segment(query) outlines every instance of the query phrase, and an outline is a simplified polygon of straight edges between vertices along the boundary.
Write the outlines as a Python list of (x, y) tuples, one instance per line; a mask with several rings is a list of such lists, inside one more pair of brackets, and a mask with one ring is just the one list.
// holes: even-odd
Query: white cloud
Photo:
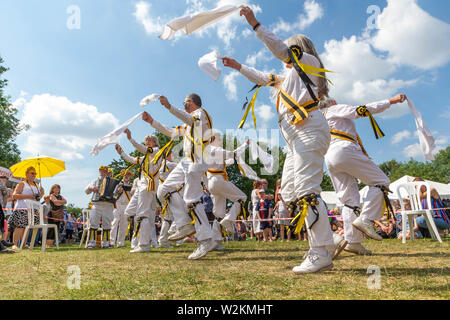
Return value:
[(151, 16), (150, 11), (152, 5), (145, 1), (140, 1), (135, 4), (135, 10), (134, 15), (137, 21), (143, 25), (147, 34), (152, 35), (158, 35), (161, 31), (163, 26), (160, 22), (160, 17), (155, 18)]
[[(415, 158), (419, 158), (420, 160), (424, 159), (419, 143), (415, 143), (407, 146), (402, 150), (402, 153), (407, 157)], [(449, 144), (450, 137), (440, 135), (435, 138), (435, 147), (432, 152), (434, 156), (435, 155), (441, 150), (445, 149)], [(414, 132), (414, 136), (417, 137), (417, 131)], [(433, 133), (434, 136), (438, 135), (438, 133), (434, 132)]]
[[(419, 83), (419, 79), (402, 79), (393, 75), (403, 67), (411, 67), (426, 70), (445, 65), (450, 59), (450, 45), (447, 40), (442, 43), (442, 39), (450, 39), (450, 29), (449, 25), (432, 17), (418, 6), (416, 0), (388, 0), (388, 6), (384, 8), (377, 21), (378, 30), (374, 31), (364, 29), (361, 36), (343, 37), (341, 41), (333, 39), (328, 41), (324, 44), (325, 52), (321, 54), (321, 58), (326, 68), (337, 72), (328, 75), (334, 84), (330, 89), (330, 95), (334, 96), (343, 103), (360, 104), (388, 98), (406, 88), (411, 87)], [(379, 117), (383, 118), (397, 118), (409, 113), (407, 104), (402, 104), (390, 108)]]
[(274, 33), (284, 32), (287, 33), (292, 32), (296, 30), (302, 31), (308, 27), (317, 20), (323, 17), (324, 11), (321, 5), (314, 0), (306, 0), (304, 3), (304, 8), (305, 14), (300, 14), (295, 22), (289, 23), (284, 20), (281, 17), (279, 21), (273, 28)]
[(411, 132), (407, 130), (404, 130), (397, 133), (392, 137), (391, 142), (393, 144), (397, 144), (406, 139), (408, 139), (412, 137), (412, 136)]
[(268, 122), (274, 118), (275, 116), (273, 109), (275, 107), (268, 105), (264, 104), (255, 108), (257, 114), (263, 121), (264, 122)]
[(388, 52), (388, 60), (395, 64), (413, 66), (420, 69), (427, 70), (443, 66), (450, 60), (450, 25), (433, 17), (428, 13), (419, 7), (416, 0), (387, 0), (388, 4), (376, 21), (378, 29), (371, 40), (371, 42), (376, 49)]
[(237, 101), (237, 89), (236, 78), (241, 74), (237, 71), (233, 71), (223, 77), (223, 83), (227, 92), (226, 93), (227, 98), (228, 100)]
[(30, 126), (30, 130), (26, 131), (23, 135), (25, 139), (23, 149), (31, 154), (36, 155), (38, 154), (52, 156), (63, 160), (84, 159), (82, 153), (88, 146), (92, 146), (98, 138), (103, 136), (119, 125), (118, 120), (110, 113), (101, 113), (95, 106), (89, 105), (79, 102), (72, 102), (66, 97), (53, 96), (49, 94), (44, 94), (40, 95), (34, 95), (31, 100), (26, 102), (24, 106), (21, 122)]
[(419, 157), (423, 157), (419, 142), (414, 144), (409, 145), (403, 149), (403, 154), (407, 157), (415, 158)]
[(251, 66), (251, 67), (255, 67), (257, 63), (262, 62), (266, 62), (272, 59), (273, 55), (265, 48), (264, 48), (259, 51), (251, 55), (248, 55), (245, 61), (245, 64)]

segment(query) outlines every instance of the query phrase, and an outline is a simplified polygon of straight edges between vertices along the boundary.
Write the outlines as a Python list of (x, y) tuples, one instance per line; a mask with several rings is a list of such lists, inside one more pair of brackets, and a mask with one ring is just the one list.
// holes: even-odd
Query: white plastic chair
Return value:
[[(87, 248), (89, 240), (88, 241), (88, 236), (90, 228), (91, 228), (90, 221), (90, 216), (91, 210), (87, 209), (83, 209), (82, 212), (83, 231), (82, 234), (80, 241), (80, 249), (82, 246), (84, 241), (85, 243), (85, 248)], [(96, 230), (99, 232), (102, 232), (102, 228), (100, 228)]]
[[(428, 229), (433, 239), (442, 243), (442, 241), (434, 221), (432, 213), (431, 196), (430, 194), (431, 190), (430, 185), (426, 182), (419, 181), (417, 182), (411, 182), (399, 185), (397, 188), (396, 193), (401, 206), (402, 224), (402, 243), (406, 243), (406, 223), (408, 217), (411, 240), (414, 240), (414, 215), (423, 215), (426, 221)], [(419, 194), (421, 186), (425, 186), (427, 193), (427, 207), (430, 209), (423, 209)], [(411, 210), (405, 210), (403, 201), (404, 199), (409, 200), (411, 206)], [(407, 193), (409, 198), (403, 198), (400, 191), (403, 188)]]
[[(54, 228), (55, 232), (55, 241), (57, 249), (59, 249), (58, 228), (56, 224), (52, 224), (44, 223), (44, 212), (43, 205), (37, 201), (26, 199), (25, 202), (27, 207), (28, 219), (28, 225), (25, 229), (21, 244), (20, 249), (22, 249), (28, 237), (29, 231), (32, 230), (32, 237), (30, 245), (30, 249), (33, 249), (37, 234), (37, 229), (42, 229), (42, 251), (45, 251), (46, 247), (47, 234), (49, 228)], [(39, 218), (39, 224), (36, 225), (34, 221), (35, 212), (36, 208), (38, 210)]]

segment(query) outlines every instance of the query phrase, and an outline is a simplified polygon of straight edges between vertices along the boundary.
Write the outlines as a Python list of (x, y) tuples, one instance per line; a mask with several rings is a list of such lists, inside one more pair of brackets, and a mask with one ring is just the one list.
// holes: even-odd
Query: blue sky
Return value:
[[(181, 34), (171, 41), (158, 40), (160, 28), (171, 19), (190, 13), (211, 9), (224, 4), (252, 4), (260, 22), (273, 30), (284, 39), (295, 33), (304, 33), (313, 40), (327, 68), (339, 72), (331, 77), (334, 83), (330, 92), (342, 103), (361, 104), (389, 97), (398, 92), (404, 92), (413, 100), (434, 135), (439, 149), (448, 146), (450, 137), (447, 125), (450, 118), (450, 104), (446, 98), (450, 76), (450, 2), (442, 0), (348, 0), (344, 1), (326, 0), (242, 1), (230, 0), (122, 1), (2, 0), (0, 4), (0, 54), (10, 69), (5, 76), (10, 82), (6, 90), (20, 111), (20, 117), (33, 128), (17, 139), (23, 157), (45, 154), (66, 160), (67, 171), (51, 179), (45, 179), (44, 186), (48, 190), (51, 183), (60, 183), (69, 201), (83, 207), (90, 199), (83, 192), (84, 187), (96, 177), (98, 166), (111, 161), (117, 155), (111, 146), (94, 158), (88, 152), (96, 140), (143, 109), (138, 104), (143, 97), (152, 93), (165, 94), (174, 105), (180, 106), (186, 94), (193, 92), (200, 94), (216, 128), (223, 130), (236, 127), (242, 117), (241, 108), (247, 92), (253, 86), (245, 78), (224, 68), (217, 83), (207, 77), (197, 66), (198, 59), (213, 49), (262, 70), (282, 72), (283, 66), (264, 47), (237, 13), (200, 33), (187, 36)], [(411, 157), (422, 161), (413, 119), (405, 105), (394, 107), (377, 119), (387, 137), (376, 141), (366, 118), (358, 120), (357, 127), (368, 152), (377, 164), (392, 159), (403, 161)], [(259, 125), (263, 128), (278, 129), (274, 105), (270, 98), (268, 89), (262, 89), (256, 105)], [(178, 121), (156, 102), (145, 107), (158, 120), (168, 125), (177, 125)], [(147, 124), (139, 121), (131, 127), (134, 137), (140, 140), (151, 131)], [(67, 22), (75, 16), (73, 11), (67, 11), (72, 5), (79, 9), (80, 29), (68, 29)], [(379, 6), (380, 14), (374, 28), (367, 28), (371, 15), (376, 11), (366, 12), (370, 5)], [(133, 151), (123, 138), (120, 142), (126, 151)]]

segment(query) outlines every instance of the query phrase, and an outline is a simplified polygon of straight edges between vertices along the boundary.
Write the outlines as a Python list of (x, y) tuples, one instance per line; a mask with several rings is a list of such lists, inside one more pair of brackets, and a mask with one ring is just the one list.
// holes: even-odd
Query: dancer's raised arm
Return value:
[(137, 150), (141, 153), (145, 154), (147, 151), (147, 147), (144, 145), (140, 143), (139, 143), (133, 139), (131, 135), (131, 131), (129, 129), (125, 129), (124, 133), (126, 134), (128, 139), (130, 142), (135, 148)]
[(183, 136), (185, 131), (185, 126), (179, 126), (175, 128), (171, 128), (164, 125), (152, 118), (151, 115), (146, 112), (144, 112), (142, 117), (143, 121), (147, 122), (148, 123), (154, 128), (166, 136), (172, 139), (179, 136)]

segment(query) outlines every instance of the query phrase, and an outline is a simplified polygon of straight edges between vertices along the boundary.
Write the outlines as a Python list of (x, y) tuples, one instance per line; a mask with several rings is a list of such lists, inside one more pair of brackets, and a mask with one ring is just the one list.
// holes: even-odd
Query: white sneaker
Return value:
[(169, 241), (160, 241), (159, 246), (162, 248), (173, 248)]
[(111, 248), (110, 243), (108, 242), (102, 242), (101, 247), (105, 249), (107, 249)]
[(360, 243), (348, 243), (344, 250), (350, 252), (360, 255), (372, 255), (372, 251), (366, 248)]
[(383, 240), (381, 236), (375, 232), (374, 226), (372, 222), (368, 223), (363, 221), (361, 217), (361, 216), (359, 217), (353, 221), (352, 225), (357, 229), (367, 235), (369, 238), (380, 241)]
[(214, 250), (217, 251), (224, 251), (227, 249), (222, 245), (222, 241), (220, 241), (216, 240), (217, 245), (216, 246)]
[(234, 222), (230, 220), (224, 219), (219, 224), (225, 229), (227, 233), (231, 233), (234, 234), (235, 232)]
[(151, 247), (158, 248), (160, 248), (160, 244), (157, 242), (153, 242), (152, 240), (151, 245)]
[(190, 224), (186, 225), (181, 227), (182, 228), (177, 229), (176, 233), (168, 237), (168, 240), (171, 241), (176, 241), (181, 240), (195, 233), (195, 226)]
[(96, 241), (94, 240), (92, 240), (88, 242), (88, 246), (87, 247), (88, 249), (92, 249), (96, 247)]
[(323, 257), (318, 255), (311, 255), (311, 254), (307, 256), (307, 257), (302, 263), (302, 264), (293, 268), (292, 271), (296, 274), (314, 273), (319, 272), (331, 270), (333, 267), (331, 256), (329, 254), (327, 257)]
[(178, 241), (177, 241), (175, 245), (178, 247), (182, 245), (185, 241), (185, 239), (183, 239)]
[(140, 246), (138, 245), (137, 247), (130, 251), (130, 253), (139, 253), (150, 252), (151, 250), (150, 245)]
[(117, 248), (120, 248), (125, 247), (125, 244), (122, 242), (118, 242), (117, 244)]
[(207, 239), (207, 240), (200, 241), (197, 247), (191, 255), (189, 255), (188, 259), (192, 260), (196, 260), (201, 258), (205, 256), (209, 251), (213, 250), (216, 246), (217, 245), (215, 241), (211, 239)]
[(336, 233), (333, 233), (333, 240), (334, 244), (331, 246), (327, 246), (327, 249), (333, 261), (339, 255), (346, 246), (348, 242), (343, 237)]

